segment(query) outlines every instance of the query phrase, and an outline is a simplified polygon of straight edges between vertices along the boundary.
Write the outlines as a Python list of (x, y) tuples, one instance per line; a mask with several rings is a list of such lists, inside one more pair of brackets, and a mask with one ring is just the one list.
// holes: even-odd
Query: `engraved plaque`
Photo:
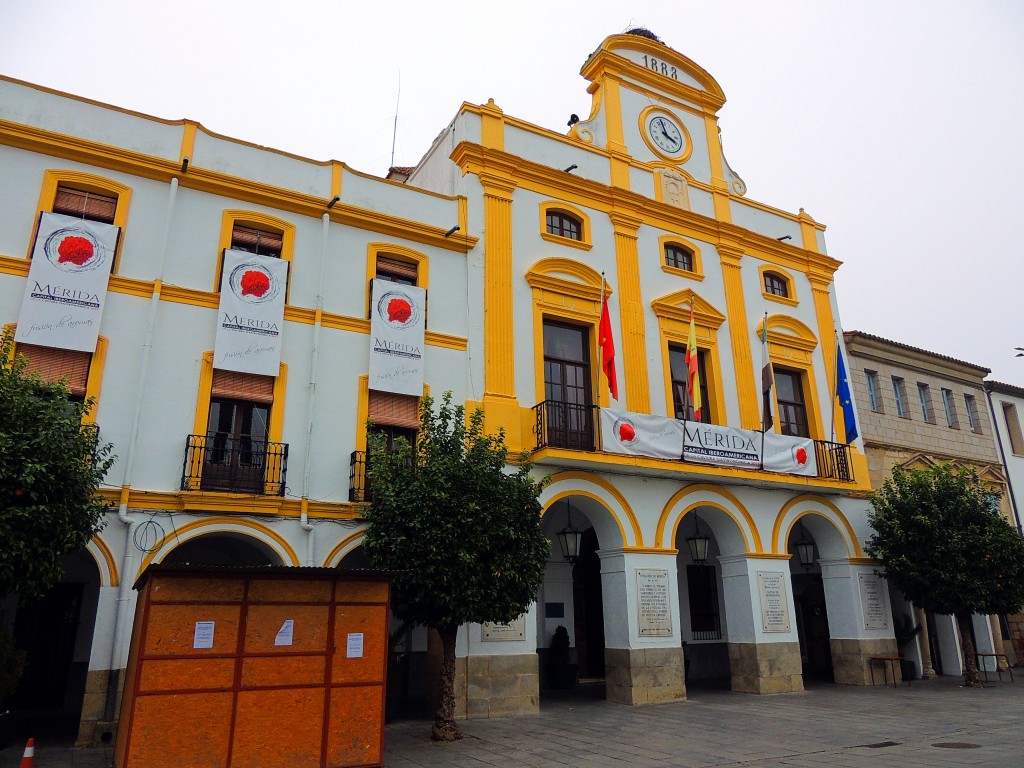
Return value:
[(481, 641), (516, 641), (525, 639), (525, 615), (522, 615), (508, 623), (501, 623), (487, 622), (482, 624), (481, 635)]
[(883, 592), (885, 585), (881, 577), (873, 574), (859, 573), (859, 580), (860, 594), (864, 619), (864, 628), (879, 630), (888, 628), (889, 622)]
[(764, 632), (790, 632), (790, 622), (786, 595), (785, 574), (778, 572), (771, 572), (757, 571), (757, 578), (762, 620), (762, 627)]
[(669, 577), (669, 571), (660, 569), (638, 569), (636, 573), (638, 600), (638, 616), (639, 636), (646, 637), (672, 636), (672, 630)]

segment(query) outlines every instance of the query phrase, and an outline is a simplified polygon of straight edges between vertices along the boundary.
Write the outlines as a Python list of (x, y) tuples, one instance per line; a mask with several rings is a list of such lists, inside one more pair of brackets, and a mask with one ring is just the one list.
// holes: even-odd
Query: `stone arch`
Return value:
[(121, 582), (116, 559), (108, 546), (99, 535), (95, 535), (85, 547), (93, 559), (98, 569), (101, 587), (117, 587)]
[(248, 520), (235, 520), (227, 518), (217, 517), (195, 521), (167, 533), (145, 557), (141, 565), (140, 572), (152, 562), (161, 562), (169, 553), (182, 544), (198, 537), (215, 534), (240, 537), (250, 543), (255, 542), (282, 565), (298, 566), (302, 564), (294, 549), (281, 535), (259, 522)]
[(724, 553), (759, 553), (764, 551), (760, 536), (752, 516), (739, 499), (727, 490), (708, 483), (697, 483), (684, 488), (672, 496), (664, 507), (658, 523), (655, 541), (655, 548), (673, 548), (679, 526), (686, 515), (700, 508), (703, 522), (707, 522)]
[(807, 494), (793, 498), (785, 504), (777, 515), (773, 528), (770, 552), (777, 554), (786, 554), (791, 530), (801, 520), (814, 539), (822, 559), (844, 559), (865, 557), (854, 529), (847, 518), (835, 504), (823, 497)]
[(594, 528), (603, 549), (643, 546), (643, 537), (639, 522), (627, 501), (616, 488), (601, 478), (584, 472), (567, 471), (555, 474), (540, 496), (545, 524), (545, 532), (553, 536), (556, 530), (547, 528), (556, 525), (554, 512), (560, 500), (570, 498), (574, 507), (585, 515)]

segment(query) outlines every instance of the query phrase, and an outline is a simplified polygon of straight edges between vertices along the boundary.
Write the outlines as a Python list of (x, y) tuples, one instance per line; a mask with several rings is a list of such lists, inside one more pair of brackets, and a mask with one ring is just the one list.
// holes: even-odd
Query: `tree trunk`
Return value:
[(461, 739), (463, 735), (454, 718), (455, 706), (454, 681), (455, 675), (455, 648), (458, 629), (458, 625), (443, 625), (435, 628), (442, 642), (442, 656), (440, 668), (439, 702), (432, 731), (432, 739), (436, 741), (453, 741)]
[(957, 614), (956, 618), (958, 625), (961, 642), (961, 651), (964, 661), (964, 687), (983, 688), (980, 672), (978, 668), (974, 645), (971, 636), (971, 615)]

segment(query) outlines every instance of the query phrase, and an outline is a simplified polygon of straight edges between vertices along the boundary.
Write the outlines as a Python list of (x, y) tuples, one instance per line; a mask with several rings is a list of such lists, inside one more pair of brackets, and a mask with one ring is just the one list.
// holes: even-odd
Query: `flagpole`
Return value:
[[(764, 452), (764, 438), (766, 430), (766, 420), (764, 410), (771, 407), (770, 402), (766, 401), (764, 396), (763, 381), (762, 383), (762, 393), (761, 397), (762, 405), (762, 424), (761, 433), (762, 437), (760, 451), (760, 467), (763, 472), (764, 466), (763, 456)], [(767, 329), (767, 310), (764, 314), (762, 329), (762, 358), (767, 354), (765, 350)], [(764, 360), (762, 359), (762, 378), (763, 374)]]
[(838, 398), (838, 377), (839, 341), (838, 332), (834, 330), (834, 343), (835, 347), (834, 364), (834, 374), (832, 390), (833, 396), (830, 401), (832, 426), (831, 427), (831, 442), (836, 443), (836, 421), (835, 416), (836, 406), (836, 402)]

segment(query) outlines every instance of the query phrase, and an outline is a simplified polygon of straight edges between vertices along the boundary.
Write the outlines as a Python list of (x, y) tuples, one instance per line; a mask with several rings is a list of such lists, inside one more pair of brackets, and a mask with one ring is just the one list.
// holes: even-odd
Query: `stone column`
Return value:
[(801, 660), (788, 562), (775, 558), (762, 558), (740, 554), (721, 557), (724, 605), (733, 691), (762, 694), (803, 691)]
[(931, 646), (926, 613), (920, 608), (914, 605), (914, 618), (915, 622), (921, 629), (918, 635), (922, 668), (922, 678), (930, 678), (936, 675), (933, 665), (931, 653)]
[[(993, 614), (989, 616), (989, 620), (993, 639), (993, 652), (997, 654), (1006, 654), (1004, 646), (1000, 624), (998, 615)], [(997, 661), (1001, 669), (1005, 670), (1009, 669), (1008, 659), (1000, 657)]]
[[(819, 561), (821, 566), (829, 626), (834, 678), (836, 683), (856, 685), (872, 685), (870, 658), (874, 657), (898, 655), (892, 623), (892, 613), (886, 581), (874, 573), (875, 565), (852, 565), (849, 560), (823, 560)], [(885, 675), (881, 667), (876, 663), (874, 684), (884, 685)]]
[(535, 602), (524, 615), (507, 625), (472, 624), (465, 628), (466, 646), (465, 670), (466, 680), (466, 716), (471, 719), (512, 715), (535, 714), (539, 713), (539, 682), (537, 648), (537, 606)]
[(600, 551), (605, 635), (606, 696), (608, 701), (634, 705), (665, 702), (685, 699), (684, 667), (679, 618), (679, 602), (676, 569), (676, 552), (660, 552)]

